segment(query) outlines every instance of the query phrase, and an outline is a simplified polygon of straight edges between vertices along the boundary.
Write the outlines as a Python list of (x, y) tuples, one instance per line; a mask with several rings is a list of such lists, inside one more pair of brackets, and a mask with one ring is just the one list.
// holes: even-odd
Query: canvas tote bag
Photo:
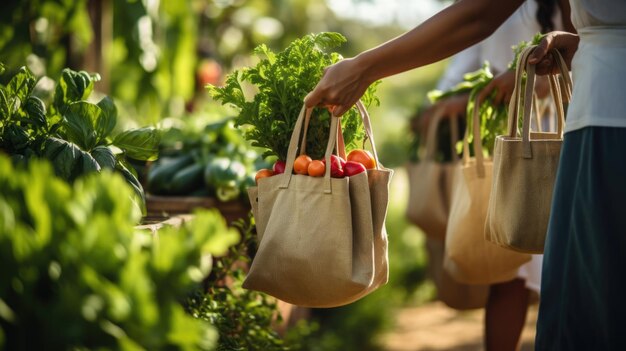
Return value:
[[(549, 75), (550, 88), (557, 112), (557, 133), (536, 133), (530, 131), (530, 118), (535, 76), (535, 67), (527, 62), (530, 54), (536, 46), (531, 46), (523, 51), (516, 69), (515, 89), (509, 108), (508, 135), (497, 136), (495, 144), (493, 179), (485, 228), (485, 235), (488, 240), (505, 248), (526, 253), (542, 253), (548, 225), (553, 188), (558, 165), (563, 135), (563, 128), (566, 104), (570, 102), (572, 85), (567, 68), (561, 56), (556, 49), (550, 52), (558, 63), (560, 70), (560, 81), (558, 75)], [(517, 133), (520, 113), (523, 117), (521, 135)], [(522, 73), (526, 71), (526, 84), (522, 90)]]
[(486, 307), (489, 292), (489, 285), (484, 285), (468, 284), (457, 281), (443, 266), (445, 254), (445, 242), (441, 240), (431, 238), (427, 238), (426, 243), (426, 247), (429, 257), (427, 271), (428, 275), (433, 281), (437, 290), (437, 298), (449, 307), (458, 310), (468, 310)]
[[(463, 152), (462, 163), (455, 169), (450, 214), (448, 222), (445, 243), (444, 269), (455, 279), (460, 282), (470, 284), (490, 284), (508, 281), (516, 277), (520, 266), (531, 259), (531, 255), (505, 249), (486, 240), (484, 231), (492, 180), (493, 163), (490, 159), (484, 158), (480, 132), (480, 119), (478, 103), (476, 99), (472, 120), (468, 121), (463, 146)], [(473, 136), (474, 157), (470, 157), (469, 144), (470, 129)]]
[[(387, 281), (388, 274), (387, 257), (387, 236), (384, 228), (388, 199), (388, 186), (392, 171), (382, 167), (377, 159), (378, 169), (343, 178), (330, 178), (330, 166), (323, 177), (313, 177), (292, 174), (294, 160), (298, 152), (298, 142), (305, 120), (309, 120), (311, 110), (303, 107), (292, 133), (284, 174), (260, 179), (258, 186), (249, 189), (250, 200), (253, 206), (259, 240), (259, 246), (243, 285), (244, 288), (262, 291), (292, 304), (309, 307), (331, 307), (343, 305), (359, 299)], [(327, 166), (337, 141), (339, 119), (332, 116), (328, 143), (325, 156)], [(367, 120), (366, 132), (371, 133), (371, 126)]]
[[(417, 163), (410, 163), (406, 166), (409, 182), (409, 196), (406, 211), (406, 218), (421, 229), (429, 237), (443, 241), (445, 236), (450, 203), (452, 176), (457, 161), (442, 163), (435, 159), (437, 144), (437, 131), (442, 119), (442, 112), (440, 108), (433, 114), (433, 119), (429, 125), (425, 142), (425, 153), (421, 161)], [(458, 138), (458, 123), (450, 123), (451, 129), (451, 146), (452, 154), (455, 155), (455, 145)]]

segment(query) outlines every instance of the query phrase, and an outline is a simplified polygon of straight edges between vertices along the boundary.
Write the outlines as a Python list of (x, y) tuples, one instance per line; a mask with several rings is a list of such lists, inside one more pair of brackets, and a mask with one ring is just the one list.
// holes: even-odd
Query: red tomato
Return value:
[(273, 168), (274, 174), (280, 174), (284, 173), (286, 165), (285, 161), (281, 160), (278, 160), (274, 163)]
[(349, 177), (366, 171), (366, 170), (365, 166), (360, 163), (353, 161), (347, 161), (345, 166), (344, 169), (344, 175)]
[[(344, 160), (340, 157), (335, 155), (331, 155), (331, 177), (336, 178), (340, 178), (344, 177), (344, 171), (342, 165), (342, 160)], [(322, 161), (325, 163), (325, 160)]]

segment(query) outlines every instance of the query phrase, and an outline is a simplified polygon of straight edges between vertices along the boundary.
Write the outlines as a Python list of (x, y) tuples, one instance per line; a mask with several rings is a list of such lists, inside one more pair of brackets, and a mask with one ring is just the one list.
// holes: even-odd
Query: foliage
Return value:
[(111, 46), (111, 54), (107, 58), (111, 81), (110, 92), (130, 110), (135, 119), (155, 125), (163, 116), (180, 116), (184, 111), (184, 104), (192, 98), (196, 88), (195, 73), (197, 60), (198, 28), (200, 13), (195, 11), (199, 3), (193, 0), (165, 1), (161, 2), (114, 0), (111, 3), (112, 11), (109, 15), (113, 17), (111, 42), (106, 44)]
[[(16, 68), (28, 61), (32, 62), (38, 73), (53, 72), (59, 75), (62, 68), (67, 66), (73, 54), (85, 50), (92, 40), (94, 35), (87, 8), (88, 0), (67, 1), (36, 0), (32, 1), (12, 1), (4, 2), (0, 14), (0, 61), (6, 62), (10, 68)], [(67, 40), (71, 36), (73, 40)]]
[(146, 128), (124, 131), (114, 137), (113, 133), (117, 123), (117, 109), (112, 99), (106, 96), (96, 104), (88, 101), (99, 76), (82, 71), (78, 72), (68, 69), (64, 69), (48, 106), (37, 95), (37, 80), (27, 67), (22, 67), (11, 79), (7, 85), (0, 85), (0, 149), (11, 155), (16, 162), (25, 163), (34, 158), (46, 158), (51, 161), (57, 176), (72, 182), (82, 175), (107, 169), (114, 169), (121, 173), (133, 187), (143, 206), (144, 200), (144, 190), (126, 161), (126, 156), (141, 160), (152, 160), (156, 158), (160, 134), (153, 128)]
[(530, 41), (522, 41), (516, 45), (513, 46), (512, 49), (514, 53), (514, 57), (507, 67), (511, 70), (515, 70), (517, 65), (518, 60), (523, 50), (529, 46), (538, 45), (546, 35), (541, 33), (536, 33)]
[[(480, 69), (476, 71), (464, 74), (463, 81), (446, 91), (432, 90), (428, 95), (432, 102), (436, 102), (451, 96), (462, 94), (469, 94), (469, 98), (467, 108), (467, 121), (466, 125), (468, 130), (472, 130), (472, 122), (475, 105), (474, 100), (483, 88), (492, 81), (494, 77), (490, 70), (489, 63), (486, 61)], [(506, 131), (507, 115), (507, 107), (503, 105), (494, 105), (493, 100), (496, 91), (486, 98), (479, 107), (481, 141), (485, 152), (490, 155), (493, 154), (493, 149), (497, 135), (501, 135)], [(473, 134), (470, 133), (469, 137), (470, 147), (473, 142)], [(472, 153), (473, 148), (469, 147)]]
[(206, 254), (223, 255), (240, 236), (234, 229), (228, 229), (223, 218), (214, 212), (199, 212), (193, 221), (179, 229), (165, 228), (159, 231), (156, 241), (149, 232), (137, 232), (134, 226), (140, 215), (129, 202), (119, 200), (129, 197), (132, 191), (120, 176), (107, 170), (81, 178), (71, 185), (56, 177), (48, 163), (36, 160), (31, 162), (27, 169), (13, 167), (8, 157), (0, 156), (0, 263), (4, 272), (0, 277), (0, 325), (6, 349), (14, 350), (119, 349), (135, 350), (140, 349), (210, 349), (215, 342), (216, 334), (208, 324), (186, 314), (179, 301), (205, 277), (210, 267)]
[(215, 259), (211, 273), (205, 283), (208, 288), (206, 292), (197, 292), (188, 298), (186, 305), (188, 312), (195, 317), (202, 320), (208, 321), (217, 328), (219, 335), (218, 350), (230, 351), (239, 350), (243, 351), (252, 350), (274, 351), (285, 350), (303, 350), (301, 342), (317, 327), (305, 321), (301, 321), (298, 327), (293, 330), (284, 338), (277, 333), (274, 328), (275, 323), (283, 321), (277, 309), (277, 300), (267, 295), (256, 291), (241, 288), (245, 274), (243, 267), (250, 262), (250, 251), (256, 247), (256, 235), (253, 231), (254, 226), (250, 220), (240, 220), (234, 224), (238, 227), (242, 234), (242, 240), (228, 249), (228, 253)]
[[(286, 159), (289, 142), (295, 123), (303, 104), (303, 99), (315, 86), (323, 74), (324, 68), (340, 59), (340, 54), (324, 52), (346, 42), (345, 37), (337, 33), (325, 32), (305, 36), (292, 42), (285, 50), (276, 54), (264, 45), (257, 47), (254, 52), (262, 60), (255, 66), (232, 72), (227, 78), (224, 87), (208, 86), (211, 96), (224, 104), (230, 104), (238, 108), (240, 112), (235, 121), (237, 126), (244, 126), (245, 136), (253, 145), (267, 150), (265, 155), (274, 155), (283, 160)], [(306, 149), (308, 155), (315, 159), (322, 158), (327, 144), (330, 114), (326, 109), (315, 109), (313, 113), (308, 131)], [(342, 117), (342, 126), (347, 149), (356, 148), (358, 141), (363, 139), (363, 130), (357, 110), (354, 108)], [(247, 101), (242, 82), (247, 82), (255, 86), (258, 90), (252, 101)], [(377, 99), (373, 96), (376, 84), (373, 84), (362, 98), (367, 107), (373, 102), (378, 103)]]

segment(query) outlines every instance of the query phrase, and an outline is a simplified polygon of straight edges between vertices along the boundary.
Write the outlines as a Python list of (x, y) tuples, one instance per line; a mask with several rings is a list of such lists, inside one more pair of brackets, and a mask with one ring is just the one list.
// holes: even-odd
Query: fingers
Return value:
[(316, 85), (316, 88), (308, 94), (306, 95), (304, 99), (304, 103), (307, 108), (310, 108), (318, 105), (321, 101), (320, 93), (318, 88)]
[(348, 111), (353, 106), (351, 105), (335, 105), (331, 111), (332, 115), (336, 117), (340, 117)]
[(496, 88), (495, 80), (492, 80), (481, 90), (478, 96), (478, 103), (481, 104), (487, 99), (494, 89), (498, 90)]
[(540, 43), (530, 55), (528, 63), (533, 64), (537, 64), (545, 59), (546, 56), (551, 47), (554, 40), (554, 33), (549, 33), (542, 39)]

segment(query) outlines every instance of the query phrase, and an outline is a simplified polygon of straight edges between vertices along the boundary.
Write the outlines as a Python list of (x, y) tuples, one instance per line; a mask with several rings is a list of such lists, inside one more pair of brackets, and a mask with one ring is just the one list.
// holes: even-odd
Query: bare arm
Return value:
[(571, 8), (569, 2), (569, 0), (559, 0), (559, 6), (561, 11), (561, 15), (563, 28), (564, 31), (572, 33), (577, 33), (577, 32), (573, 25), (571, 21)]
[(360, 54), (353, 58), (344, 60), (327, 68), (323, 77), (314, 90), (304, 99), (308, 107), (320, 104), (333, 105), (333, 113), (338, 116), (343, 114), (359, 99), (370, 84), (379, 79), (438, 61), (460, 51), (485, 38), (498, 28), (525, 0), (498, 1), (494, 0), (460, 0), (410, 31), (383, 44)]

